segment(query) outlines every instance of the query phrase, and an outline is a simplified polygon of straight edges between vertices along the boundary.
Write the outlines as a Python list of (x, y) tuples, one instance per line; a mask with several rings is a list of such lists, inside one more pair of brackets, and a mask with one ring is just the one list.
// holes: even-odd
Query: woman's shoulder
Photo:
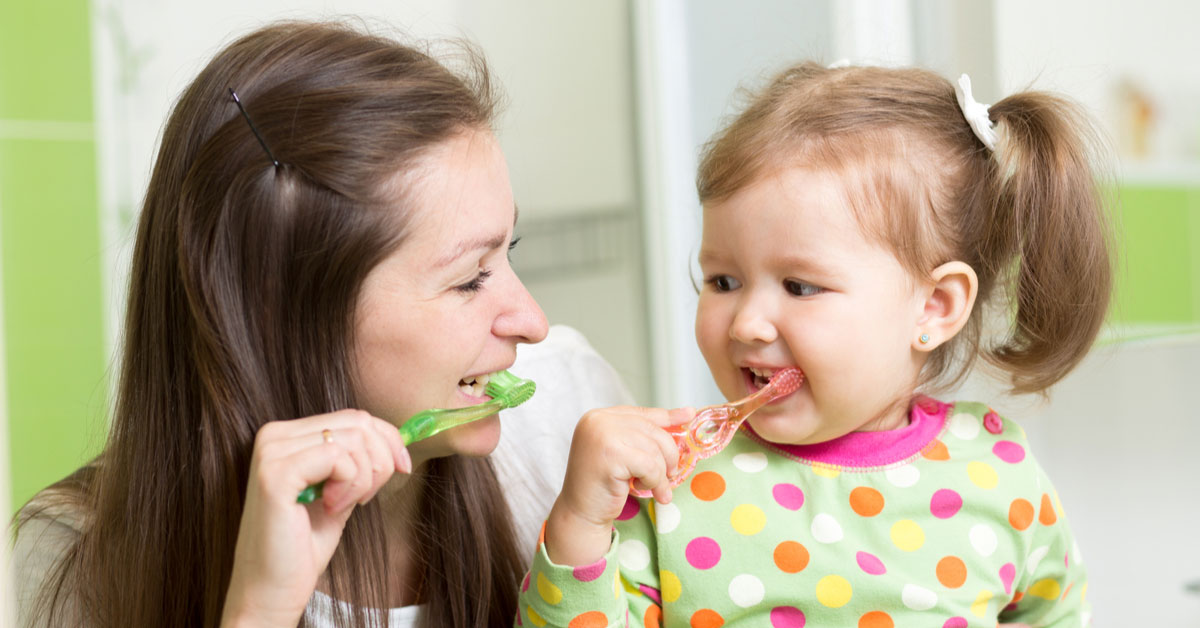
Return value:
[[(76, 545), (90, 518), (83, 500), (76, 494), (58, 487), (51, 487), (40, 492), (23, 507), (14, 519), (12, 558), (15, 597), (18, 611), (18, 625), (25, 625), (31, 621), (30, 617), (43, 586), (56, 573), (61, 562)], [(60, 610), (68, 616), (72, 614), (70, 595)]]

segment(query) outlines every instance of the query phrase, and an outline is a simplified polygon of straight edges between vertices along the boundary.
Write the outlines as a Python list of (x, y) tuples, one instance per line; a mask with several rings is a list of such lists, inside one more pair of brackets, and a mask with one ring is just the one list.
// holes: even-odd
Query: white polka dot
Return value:
[(1083, 558), (1078, 545), (1077, 541), (1073, 541), (1073, 544), (1071, 556), (1071, 560), (1077, 565), (1083, 565)]
[(733, 578), (728, 589), (729, 595), (734, 604), (743, 608), (748, 608), (758, 604), (764, 599), (764, 585), (757, 577), (747, 574), (742, 574)]
[(834, 543), (840, 541), (843, 537), (843, 531), (841, 527), (834, 517), (826, 513), (820, 513), (814, 517), (811, 528), (811, 533), (816, 540), (822, 543)]
[(619, 549), (619, 561), (622, 568), (632, 571), (637, 571), (645, 568), (649, 565), (650, 557), (649, 550), (643, 542), (633, 539), (621, 543)]
[(947, 429), (955, 436), (960, 439), (965, 441), (974, 439), (978, 434), (980, 430), (980, 422), (978, 418), (968, 413), (957, 413), (947, 422)]
[(994, 553), (997, 547), (998, 541), (997, 537), (993, 529), (985, 524), (977, 524), (969, 530), (969, 539), (972, 546), (982, 557), (989, 557)]
[(914, 584), (906, 584), (902, 590), (902, 600), (905, 606), (912, 610), (921, 611), (928, 610), (934, 607), (937, 603), (937, 595), (932, 591)]
[(656, 531), (661, 534), (666, 534), (671, 532), (678, 527), (681, 520), (681, 513), (678, 507), (674, 503), (662, 504), (654, 502), (655, 514)]
[(732, 462), (736, 468), (747, 473), (755, 473), (761, 471), (767, 467), (767, 458), (765, 453), (761, 452), (750, 452), (739, 454), (733, 457)]
[(920, 477), (920, 473), (918, 469), (910, 463), (902, 466), (890, 469), (885, 472), (886, 478), (894, 485), (901, 488), (911, 487), (917, 483)]
[(1026, 567), (1027, 573), (1032, 575), (1036, 570), (1042, 559), (1048, 554), (1049, 546), (1042, 545), (1031, 551), (1027, 558)]

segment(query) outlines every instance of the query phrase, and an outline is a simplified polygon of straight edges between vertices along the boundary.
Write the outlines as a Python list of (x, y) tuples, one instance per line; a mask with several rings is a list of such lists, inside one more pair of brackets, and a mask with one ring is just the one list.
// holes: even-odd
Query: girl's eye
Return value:
[(468, 294), (475, 293), (482, 289), (483, 285), (487, 278), (491, 276), (492, 271), (487, 269), (482, 269), (473, 279), (465, 283), (454, 287), (455, 290), (461, 293)]
[(736, 289), (740, 287), (740, 283), (735, 279), (727, 275), (715, 275), (706, 279), (706, 283), (713, 286), (717, 292), (728, 292)]
[(794, 296), (803, 297), (812, 296), (822, 292), (823, 289), (817, 286), (793, 279), (784, 280), (784, 286), (790, 295)]

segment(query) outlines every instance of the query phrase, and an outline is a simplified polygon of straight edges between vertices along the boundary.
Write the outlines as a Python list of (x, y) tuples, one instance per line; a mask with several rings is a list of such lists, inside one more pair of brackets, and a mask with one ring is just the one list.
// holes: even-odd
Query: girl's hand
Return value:
[(601, 558), (610, 548), (612, 523), (623, 509), (629, 496), (630, 480), (653, 492), (655, 500), (668, 504), (672, 497), (668, 477), (678, 463), (679, 452), (675, 440), (662, 428), (690, 420), (696, 412), (690, 408), (671, 410), (622, 406), (589, 411), (580, 421), (575, 429), (562, 491), (556, 501), (547, 520), (545, 535), (546, 548), (552, 561), (558, 564), (577, 566), (589, 564)]
[[(411, 473), (411, 460), (396, 427), (363, 411), (345, 410), (333, 413), (265, 424), (256, 435), (244, 507), (240, 524), (231, 579), (222, 617), (222, 625), (295, 626), (338, 544), (343, 528), (355, 505), (368, 502), (395, 472)], [(297, 496), (305, 487), (325, 480), (322, 500), (306, 505), (296, 502)]]

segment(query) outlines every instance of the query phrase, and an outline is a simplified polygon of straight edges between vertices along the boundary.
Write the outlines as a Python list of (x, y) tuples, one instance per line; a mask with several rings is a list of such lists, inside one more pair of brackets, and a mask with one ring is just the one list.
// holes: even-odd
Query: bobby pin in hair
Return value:
[(279, 162), (274, 156), (272, 152), (267, 145), (264, 139), (243, 106), (235, 90), (231, 87), (229, 91), (236, 105), (250, 127), (253, 133), (267, 154), (276, 169), (280, 166)]

